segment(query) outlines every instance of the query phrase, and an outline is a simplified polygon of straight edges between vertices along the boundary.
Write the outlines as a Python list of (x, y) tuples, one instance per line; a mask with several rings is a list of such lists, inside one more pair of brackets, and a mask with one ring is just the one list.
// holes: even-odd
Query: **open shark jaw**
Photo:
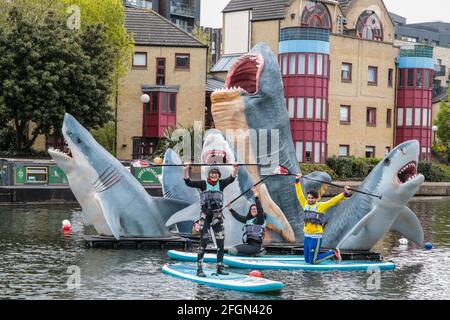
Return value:
[(249, 53), (242, 56), (234, 63), (229, 72), (225, 84), (225, 88), (217, 90), (211, 95), (219, 99), (224, 96), (232, 97), (235, 94), (246, 93), (244, 94), (254, 95), (258, 93), (259, 83), (260, 76), (264, 67), (264, 58), (258, 54)]
[(397, 181), (399, 184), (403, 184), (416, 178), (417, 176), (417, 162), (415, 161), (411, 161), (401, 168), (397, 173)]

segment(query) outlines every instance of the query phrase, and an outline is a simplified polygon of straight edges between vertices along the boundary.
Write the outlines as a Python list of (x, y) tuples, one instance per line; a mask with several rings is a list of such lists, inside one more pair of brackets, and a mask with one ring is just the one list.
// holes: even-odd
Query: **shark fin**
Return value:
[(278, 233), (281, 233), (283, 229), (283, 226), (281, 222), (274, 216), (270, 214), (267, 214), (266, 217), (266, 223), (268, 228)]
[(166, 223), (166, 227), (169, 227), (176, 224), (180, 222), (188, 221), (192, 221), (193, 222), (199, 219), (201, 210), (200, 206), (200, 202), (197, 202), (187, 207), (176, 213), (169, 218)]
[(422, 227), (419, 220), (415, 214), (408, 207), (404, 206), (401, 210), (397, 218), (391, 226), (390, 231), (394, 231), (398, 232), (414, 242), (419, 245), (422, 245), (424, 240), (424, 235)]
[(283, 236), (284, 239), (291, 243), (295, 243), (295, 235), (290, 224), (281, 210), (275, 203), (270, 196), (269, 192), (265, 184), (261, 184), (260, 189), (259, 187), (260, 193), (260, 197), (262, 205), (264, 210), (267, 214), (272, 216), (273, 220), (278, 222), (269, 226), (275, 227), (273, 230), (279, 229), (279, 233)]
[(152, 198), (152, 200), (155, 204), (157, 211), (164, 222), (165, 223), (174, 215), (178, 212), (190, 206), (190, 203), (183, 201), (175, 199), (171, 199), (160, 197), (154, 197), (156, 198)]
[(355, 236), (359, 234), (366, 226), (370, 224), (371, 219), (376, 215), (376, 208), (373, 208), (370, 212), (363, 217), (341, 240), (336, 247), (338, 248), (342, 246), (342, 245), (346, 240), (352, 236)]
[(114, 237), (118, 240), (120, 239), (121, 224), (120, 223), (120, 217), (115, 208), (111, 206), (109, 202), (107, 201), (103, 201), (103, 200), (99, 194), (96, 194), (94, 198), (100, 207), (106, 222)]

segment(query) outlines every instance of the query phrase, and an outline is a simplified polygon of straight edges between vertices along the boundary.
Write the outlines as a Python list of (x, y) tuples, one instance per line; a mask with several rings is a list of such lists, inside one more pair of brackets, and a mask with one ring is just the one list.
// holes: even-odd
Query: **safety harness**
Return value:
[(249, 240), (253, 240), (262, 243), (264, 236), (266, 222), (262, 225), (254, 224), (254, 220), (257, 218), (254, 218), (247, 221), (243, 228), (244, 231), (242, 239), (243, 243), (248, 243)]
[(207, 182), (206, 183), (207, 186), (205, 191), (200, 194), (200, 199), (201, 205), (204, 210), (206, 210), (206, 213), (212, 213), (213, 211), (214, 210), (221, 209), (223, 205), (223, 193), (220, 189), (220, 182), (218, 182), (214, 185), (212, 185)]

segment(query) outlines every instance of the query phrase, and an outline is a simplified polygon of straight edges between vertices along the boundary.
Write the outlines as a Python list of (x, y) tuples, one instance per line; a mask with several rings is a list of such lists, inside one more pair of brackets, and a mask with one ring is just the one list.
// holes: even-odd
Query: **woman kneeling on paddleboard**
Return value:
[(322, 217), (330, 207), (334, 206), (346, 198), (352, 196), (347, 185), (344, 192), (325, 202), (318, 202), (319, 196), (318, 192), (313, 190), (307, 192), (307, 199), (305, 198), (300, 181), (302, 174), (298, 174), (296, 177), (295, 186), (298, 199), (304, 211), (305, 216), (304, 223), (304, 255), (306, 263), (314, 264), (318, 264), (328, 259), (335, 257), (337, 261), (341, 261), (340, 249), (339, 251), (338, 247), (335, 251), (331, 250), (328, 252), (320, 254), (320, 250), (322, 245), (323, 225)]
[(221, 173), (217, 167), (212, 166), (209, 170), (207, 180), (195, 181), (191, 181), (189, 175), (189, 164), (185, 162), (184, 169), (184, 179), (187, 186), (200, 189), (202, 192), (200, 196), (201, 204), (201, 213), (199, 222), (200, 226), (200, 245), (197, 256), (197, 276), (206, 277), (202, 267), (203, 259), (209, 238), (208, 234), (210, 227), (212, 227), (217, 246), (217, 274), (227, 275), (228, 273), (224, 271), (223, 259), (224, 255), (224, 240), (225, 236), (223, 222), (223, 216), (222, 212), (223, 206), (223, 190), (230, 184), (234, 182), (237, 174), (238, 164), (233, 164), (234, 170), (230, 177), (220, 180)]
[(244, 228), (245, 232), (244, 231), (245, 242), (243, 238), (244, 244), (235, 246), (229, 249), (228, 252), (231, 255), (251, 256), (254, 255), (261, 254), (264, 235), (265, 223), (265, 215), (255, 187), (252, 188), (255, 199), (255, 204), (252, 204), (246, 216), (242, 216), (228, 205), (227, 207), (230, 211), (233, 217), (240, 222), (245, 224)]

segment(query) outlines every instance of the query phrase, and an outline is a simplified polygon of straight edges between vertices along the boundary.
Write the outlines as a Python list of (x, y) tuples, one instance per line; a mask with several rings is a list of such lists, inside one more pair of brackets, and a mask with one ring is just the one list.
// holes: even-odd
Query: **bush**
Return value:
[(327, 164), (337, 175), (338, 179), (343, 180), (361, 180), (365, 178), (371, 171), (380, 161), (380, 159), (372, 158), (366, 158), (344, 157), (332, 156), (327, 160)]
[(446, 165), (429, 162), (420, 162), (418, 165), (418, 173), (420, 173), (424, 175), (426, 181), (431, 182), (450, 182), (450, 167)]
[(305, 175), (309, 174), (315, 171), (318, 171), (325, 172), (331, 176), (332, 180), (336, 180), (338, 178), (335, 172), (325, 164), (300, 164), (302, 174)]

